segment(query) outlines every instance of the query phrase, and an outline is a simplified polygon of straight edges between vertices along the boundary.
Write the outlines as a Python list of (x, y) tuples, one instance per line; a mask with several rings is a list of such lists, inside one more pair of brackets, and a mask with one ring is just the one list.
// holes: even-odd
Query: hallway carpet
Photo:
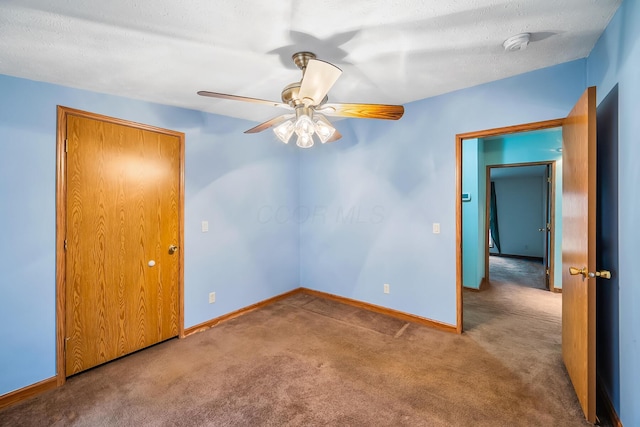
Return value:
[(64, 386), (0, 411), (1, 426), (582, 426), (586, 424), (560, 359), (559, 294), (500, 282), (485, 292), (464, 294), (465, 333), (461, 335), (444, 332), (324, 299), (301, 293), (182, 340), (171, 340), (70, 378)]
[(544, 265), (541, 261), (535, 260), (496, 256), (489, 256), (489, 276), (492, 284), (501, 283), (511, 283), (538, 289), (546, 289), (545, 280), (545, 269)]

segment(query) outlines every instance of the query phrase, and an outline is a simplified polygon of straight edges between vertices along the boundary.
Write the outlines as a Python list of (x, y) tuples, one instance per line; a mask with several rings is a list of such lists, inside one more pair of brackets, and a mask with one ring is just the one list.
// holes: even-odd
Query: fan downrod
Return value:
[(298, 52), (292, 55), (292, 59), (295, 64), (298, 68), (304, 72), (308, 63), (312, 59), (316, 59), (316, 54), (306, 51), (301, 51), (303, 52)]

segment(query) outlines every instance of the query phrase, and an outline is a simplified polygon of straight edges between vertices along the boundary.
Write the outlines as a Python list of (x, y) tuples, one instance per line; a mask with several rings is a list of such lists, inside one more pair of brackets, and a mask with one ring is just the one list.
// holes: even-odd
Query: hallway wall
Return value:
[[(610, 169), (600, 191), (611, 192), (618, 197), (607, 194), (603, 200), (617, 201), (617, 214), (615, 218), (610, 216), (601, 227), (607, 227), (607, 233), (604, 242), (618, 246), (604, 246), (605, 253), (600, 256), (610, 264), (600, 267), (612, 270), (613, 281), (598, 284), (604, 295), (600, 312), (605, 315), (598, 320), (600, 330), (615, 334), (600, 344), (606, 348), (599, 350), (607, 356), (597, 367), (604, 386), (625, 426), (640, 425), (640, 346), (640, 288), (635, 270), (640, 251), (638, 247), (640, 236), (637, 220), (640, 216), (640, 198), (636, 196), (640, 173), (638, 162), (640, 158), (640, 145), (637, 141), (640, 134), (640, 121), (637, 116), (640, 109), (640, 24), (640, 2), (636, 0), (625, 0), (620, 7), (592, 51), (587, 61), (587, 84), (597, 86), (598, 126), (605, 126), (607, 131), (598, 135), (604, 137), (599, 143), (616, 144), (617, 152), (608, 151), (607, 155), (615, 155), (616, 159), (608, 159)], [(618, 170), (614, 177), (610, 175), (613, 166)]]
[[(544, 234), (537, 230), (544, 225), (544, 219), (545, 201), (542, 194), (543, 178), (539, 177), (515, 177), (494, 179), (497, 205), (499, 232), (502, 254), (544, 258)], [(490, 252), (496, 252), (493, 247)]]

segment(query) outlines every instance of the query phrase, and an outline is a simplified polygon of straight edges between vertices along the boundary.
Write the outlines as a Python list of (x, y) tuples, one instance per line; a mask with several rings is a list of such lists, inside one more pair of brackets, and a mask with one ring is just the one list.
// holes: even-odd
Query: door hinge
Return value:
[(65, 139), (65, 153), (69, 152), (68, 151), (68, 139)]
[(65, 238), (64, 243), (64, 249), (66, 252), (67, 248), (67, 241)]
[(551, 177), (547, 177), (547, 182), (550, 183), (552, 182), (552, 178)]
[(546, 271), (546, 275), (550, 275), (550, 270), (548, 269), (546, 269), (545, 273)]

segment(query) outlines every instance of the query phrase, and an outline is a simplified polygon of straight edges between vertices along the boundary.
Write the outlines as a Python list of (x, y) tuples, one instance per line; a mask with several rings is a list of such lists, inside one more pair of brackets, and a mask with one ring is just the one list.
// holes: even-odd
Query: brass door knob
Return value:
[(586, 267), (584, 267), (581, 269), (579, 269), (575, 267), (569, 267), (569, 271), (570, 275), (578, 275), (580, 274), (584, 276), (585, 277), (587, 277), (588, 273), (588, 271)]
[(611, 275), (610, 271), (606, 270), (602, 270), (594, 272), (588, 272), (586, 267), (579, 269), (575, 267), (569, 267), (569, 271), (570, 275), (576, 275), (581, 274), (584, 278), (591, 277), (589, 278), (600, 277), (606, 279), (610, 279)]
[(609, 279), (611, 278), (611, 274), (610, 271), (606, 270), (600, 270), (602, 271), (590, 272), (588, 273), (589, 277), (600, 277), (604, 279)]
[(174, 245), (170, 245), (169, 248), (169, 254), (173, 254), (178, 250), (178, 246)]

